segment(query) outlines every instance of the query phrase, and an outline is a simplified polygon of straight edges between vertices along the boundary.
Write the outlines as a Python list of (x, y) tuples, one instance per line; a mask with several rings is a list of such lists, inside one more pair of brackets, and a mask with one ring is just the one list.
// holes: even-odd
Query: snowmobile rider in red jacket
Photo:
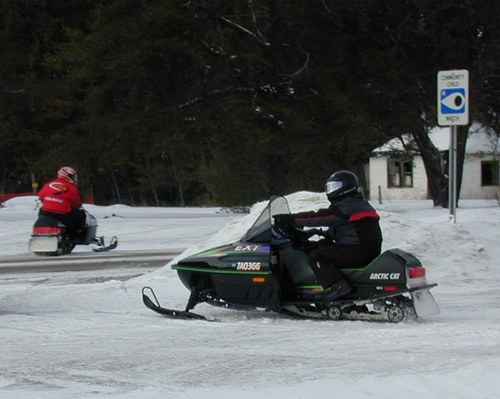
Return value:
[(373, 207), (366, 201), (358, 190), (359, 184), (357, 176), (353, 172), (346, 170), (341, 170), (331, 174), (326, 183), (326, 194), (331, 204), (328, 208), (288, 215), (275, 215), (275, 221), (278, 226), (285, 225), (285, 230), (291, 226), (301, 227), (327, 227), (327, 238), (320, 240), (316, 246), (308, 253), (310, 266), (324, 289), (314, 295), (314, 299), (334, 300), (349, 293), (352, 289), (339, 268), (357, 268), (367, 265), (381, 253), (382, 235), (379, 223), (379, 216)]
[(77, 186), (78, 182), (78, 176), (76, 170), (69, 166), (63, 166), (58, 170), (56, 179), (46, 183), (38, 193), (39, 198), (43, 203), (39, 214), (45, 214), (54, 217), (66, 226), (71, 236), (77, 239), (81, 238), (85, 231), (85, 221), (86, 217), (85, 212), (81, 209), (82, 203), (81, 195)]

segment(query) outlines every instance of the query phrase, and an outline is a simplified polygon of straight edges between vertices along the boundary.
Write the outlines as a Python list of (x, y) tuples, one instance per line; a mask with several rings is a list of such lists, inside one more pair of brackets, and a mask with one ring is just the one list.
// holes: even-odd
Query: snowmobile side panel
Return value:
[(414, 308), (417, 316), (422, 318), (440, 313), (439, 307), (435, 301), (431, 292), (430, 293), (430, 288), (425, 288), (423, 289), (419, 289), (411, 292), (412, 299)]
[(58, 249), (58, 236), (33, 236), (29, 242), (29, 250), (36, 253), (57, 253)]
[(97, 222), (96, 218), (92, 215), (90, 213), (86, 212), (86, 223), (85, 221), (86, 234), (81, 244), (86, 245), (92, 244), (95, 239), (98, 225)]
[(214, 297), (230, 305), (239, 305), (251, 307), (265, 307), (278, 308), (280, 299), (280, 285), (270, 266), (270, 245), (240, 242), (221, 246), (191, 256), (181, 260), (177, 264), (172, 266), (172, 270), (177, 270), (181, 282), (191, 291), (210, 293), (206, 299)]
[(214, 293), (216, 297), (231, 305), (240, 305), (250, 307), (259, 307), (278, 308), (280, 303), (280, 285), (278, 279), (269, 271), (237, 271), (232, 268), (220, 269), (211, 269), (207, 267), (193, 267), (177, 265), (171, 267), (177, 271), (181, 282), (190, 290), (202, 288), (203, 289), (210, 288)]
[(342, 269), (342, 272), (348, 276), (349, 281), (359, 284), (369, 284), (373, 285), (376, 282), (382, 284), (404, 284), (406, 281), (406, 276), (405, 272), (408, 264), (408, 259), (405, 258), (406, 253), (398, 249), (389, 249), (380, 254), (379, 256), (368, 265), (363, 268), (359, 269), (348, 268)]
[(218, 297), (231, 304), (235, 304), (252, 307), (262, 307), (274, 309), (278, 308), (280, 303), (280, 285), (274, 275), (233, 275), (229, 278), (220, 274), (214, 274), (212, 278), (214, 289)]

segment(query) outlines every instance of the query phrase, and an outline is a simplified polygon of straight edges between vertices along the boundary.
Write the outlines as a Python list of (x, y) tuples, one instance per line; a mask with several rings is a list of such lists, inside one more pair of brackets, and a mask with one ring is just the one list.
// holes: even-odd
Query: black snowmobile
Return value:
[[(144, 287), (142, 291), (144, 304), (150, 309), (167, 317), (205, 319), (202, 315), (190, 312), (197, 304), (205, 302), (212, 305), (238, 309), (264, 309), (308, 318), (337, 320), (342, 319), (399, 322), (407, 318), (424, 317), (439, 313), (439, 309), (429, 289), (438, 285), (426, 282), (426, 270), (415, 256), (400, 249), (387, 250), (369, 264), (355, 269), (342, 269), (353, 289), (351, 293), (334, 301), (312, 299), (322, 289), (308, 263), (307, 255), (297, 243), (307, 232), (299, 230), (287, 233), (273, 223), (273, 215), (290, 213), (285, 197), (274, 197), (239, 242), (218, 247), (184, 258), (172, 266), (182, 282), (191, 292), (186, 308), (182, 311), (161, 307), (151, 287)], [(322, 233), (316, 229), (310, 232), (308, 236)]]
[(29, 250), (38, 255), (53, 256), (70, 253), (76, 245), (96, 245), (92, 250), (98, 252), (111, 250), (117, 247), (118, 241), (116, 236), (112, 237), (110, 244), (105, 246), (104, 237), (96, 237), (97, 226), (97, 222), (95, 217), (86, 211), (85, 234), (83, 238), (77, 238), (70, 235), (66, 226), (61, 222), (52, 216), (45, 214), (40, 214), (34, 224), (32, 234), (29, 243)]

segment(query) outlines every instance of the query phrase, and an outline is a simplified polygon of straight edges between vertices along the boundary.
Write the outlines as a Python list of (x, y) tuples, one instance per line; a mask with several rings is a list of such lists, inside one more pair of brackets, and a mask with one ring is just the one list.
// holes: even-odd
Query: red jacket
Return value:
[(82, 203), (81, 197), (78, 188), (65, 180), (58, 178), (45, 184), (39, 192), (38, 195), (42, 203), (42, 210), (45, 211), (60, 214), (67, 214), (81, 207)]

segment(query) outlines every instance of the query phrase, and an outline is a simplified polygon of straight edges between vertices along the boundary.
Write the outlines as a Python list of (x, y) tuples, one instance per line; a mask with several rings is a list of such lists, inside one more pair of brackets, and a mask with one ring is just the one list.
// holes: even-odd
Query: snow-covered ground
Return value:
[[(433, 208), (431, 201), (400, 201), (374, 205), (381, 215), (385, 249), (398, 247), (416, 254), (426, 267), (428, 280), (440, 284), (432, 291), (442, 313), (426, 319), (396, 324), (353, 321), (333, 322), (289, 319), (272, 313), (232, 311), (199, 304), (195, 311), (219, 319), (220, 323), (166, 319), (144, 308), (141, 298), (141, 287), (152, 286), (163, 306), (183, 308), (189, 295), (169, 266), (126, 281), (114, 280), (92, 283), (77, 280), (67, 283), (42, 275), (0, 274), (0, 398), (38, 399), (95, 398), (153, 399), (160, 398), (285, 398), (292, 399), (318, 397), (355, 398), (500, 398), (500, 208), (496, 201), (461, 201), (455, 225), (445, 209)], [(124, 206), (86, 206), (98, 218), (100, 235), (120, 237), (119, 251), (154, 250), (187, 250), (183, 255), (239, 238), (265, 204), (259, 203), (253, 206), (249, 215), (228, 213), (218, 208), (132, 208)], [(33, 197), (9, 200), (0, 211), (0, 258), (28, 256), (27, 243), (36, 213)], [(292, 212), (326, 205), (324, 194), (301, 192), (288, 196)], [(90, 248), (82, 247), (78, 252), (89, 252)]]

